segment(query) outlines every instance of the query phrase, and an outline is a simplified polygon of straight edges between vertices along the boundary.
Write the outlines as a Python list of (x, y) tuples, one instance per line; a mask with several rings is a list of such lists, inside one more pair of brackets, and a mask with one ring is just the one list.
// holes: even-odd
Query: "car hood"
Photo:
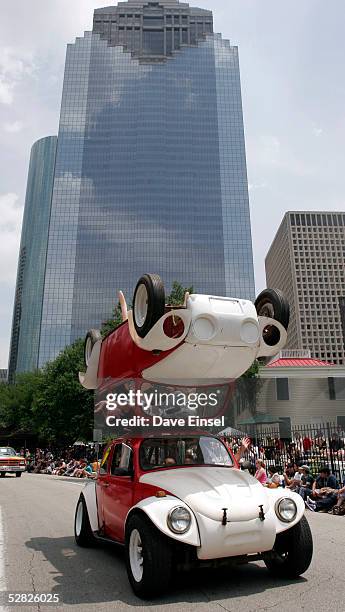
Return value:
[(217, 467), (189, 467), (157, 471), (145, 474), (140, 478), (140, 482), (156, 486), (165, 490), (185, 502), (193, 511), (215, 520), (221, 520), (224, 508), (227, 508), (227, 518), (231, 521), (247, 521), (258, 517), (262, 504), (264, 512), (268, 511), (270, 504), (267, 490), (254, 478), (249, 474), (235, 468)]
[(6, 455), (0, 455), (0, 460), (24, 460), (24, 458), (18, 456)]

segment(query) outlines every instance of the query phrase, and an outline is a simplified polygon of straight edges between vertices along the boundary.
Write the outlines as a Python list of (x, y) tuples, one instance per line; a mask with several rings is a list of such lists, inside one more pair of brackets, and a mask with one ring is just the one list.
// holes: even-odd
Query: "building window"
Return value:
[(276, 390), (277, 400), (282, 401), (288, 401), (289, 399), (289, 383), (288, 378), (277, 378), (276, 381)]

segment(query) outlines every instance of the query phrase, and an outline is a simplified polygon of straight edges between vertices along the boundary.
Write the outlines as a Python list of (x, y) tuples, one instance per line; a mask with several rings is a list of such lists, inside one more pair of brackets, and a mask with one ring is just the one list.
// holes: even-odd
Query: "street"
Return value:
[(23, 474), (22, 478), (6, 477), (0, 481), (0, 590), (15, 592), (58, 593), (62, 605), (51, 607), (43, 604), (26, 606), (25, 610), (45, 610), (54, 609), (73, 610), (145, 610), (175, 612), (182, 610), (205, 612), (220, 610), (237, 611), (269, 610), (275, 608), (282, 610), (329, 610), (333, 612), (344, 609), (345, 589), (344, 574), (345, 518), (308, 512), (314, 538), (315, 551), (312, 566), (302, 579), (294, 581), (273, 580), (262, 563), (242, 566), (235, 570), (204, 570), (191, 574), (183, 573), (165, 597), (153, 602), (143, 602), (134, 596), (128, 584), (122, 549), (111, 546), (98, 547), (92, 550), (78, 548), (74, 542), (73, 530), (74, 510), (83, 482), (60, 479), (44, 475)]

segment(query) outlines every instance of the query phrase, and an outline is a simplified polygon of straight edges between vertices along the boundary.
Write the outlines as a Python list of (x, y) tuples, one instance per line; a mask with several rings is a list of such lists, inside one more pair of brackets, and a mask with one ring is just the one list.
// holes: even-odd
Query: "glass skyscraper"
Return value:
[(9, 361), (8, 378), (12, 383), (14, 374), (37, 369), (38, 363), (39, 345), (44, 284), (49, 222), (51, 206), (57, 137), (55, 136), (39, 139), (32, 147), (30, 159), (24, 213), (20, 248), (18, 266)]
[(214, 34), (212, 13), (174, 0), (147, 1), (130, 0), (117, 5), (95, 10), (93, 30), (69, 45), (67, 50), (49, 233), (39, 350), (39, 365), (52, 358), (66, 345), (109, 317), (117, 300), (117, 290), (122, 289), (130, 302), (137, 279), (145, 272), (160, 273), (168, 290), (174, 280), (194, 286), (195, 292), (254, 298), (254, 281), (238, 50), (218, 34)]

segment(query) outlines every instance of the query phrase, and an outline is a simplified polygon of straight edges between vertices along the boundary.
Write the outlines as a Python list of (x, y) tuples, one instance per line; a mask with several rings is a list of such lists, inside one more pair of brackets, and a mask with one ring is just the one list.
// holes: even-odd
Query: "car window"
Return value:
[(0, 455), (16, 456), (16, 452), (13, 448), (9, 447), (1, 447), (0, 450)]
[(112, 475), (122, 475), (118, 473), (117, 474), (117, 470), (125, 470), (130, 473), (133, 469), (133, 455), (131, 447), (127, 443), (117, 444), (114, 449), (111, 470)]
[(185, 465), (218, 465), (230, 467), (234, 464), (228, 451), (222, 442), (215, 438), (208, 436), (200, 436), (195, 438), (173, 439), (166, 438), (145, 440), (141, 445), (140, 450), (140, 459), (141, 467), (145, 470), (180, 466)]

